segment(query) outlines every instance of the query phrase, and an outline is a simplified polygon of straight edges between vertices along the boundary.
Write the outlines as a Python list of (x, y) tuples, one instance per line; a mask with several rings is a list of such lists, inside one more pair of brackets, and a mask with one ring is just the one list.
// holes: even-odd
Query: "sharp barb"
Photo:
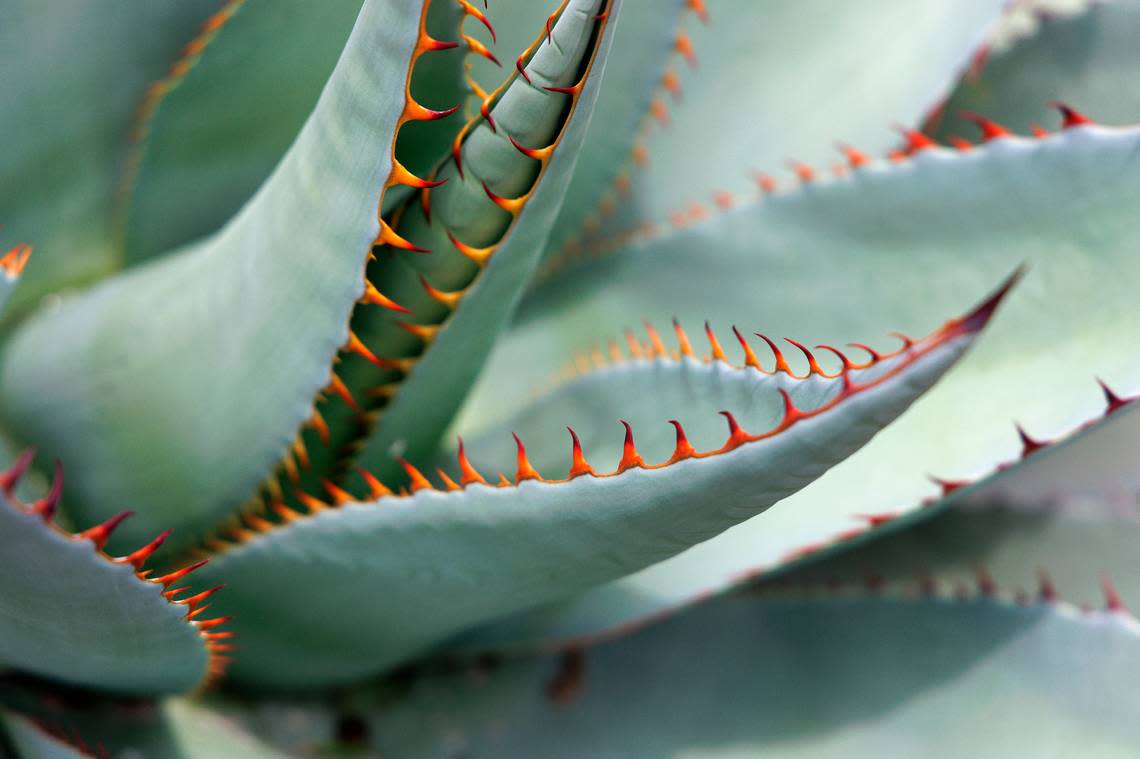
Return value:
[(631, 425), (626, 420), (620, 420), (625, 429), (625, 434), (623, 446), (623, 454), (617, 470), (619, 473), (635, 467), (639, 467), (643, 466), (643, 461), (635, 446)]
[(56, 510), (63, 493), (64, 479), (64, 470), (61, 462), (57, 459), (54, 464), (54, 472), (52, 482), (48, 493), (32, 505), (31, 510), (40, 515), (46, 523), (50, 521)]
[(162, 545), (172, 532), (172, 530), (168, 529), (161, 533), (149, 543), (129, 555), (117, 559), (118, 562), (131, 564), (136, 570), (142, 570), (146, 562), (153, 553)]
[(92, 541), (96, 549), (101, 550), (105, 548), (106, 544), (114, 531), (124, 520), (134, 515), (134, 511), (123, 511), (100, 524), (94, 527), (88, 529), (79, 534), (80, 538), (88, 539)]
[(36, 456), (36, 449), (32, 448), (28, 448), (22, 451), (22, 452), (8, 469), (0, 475), (0, 487), (6, 495), (11, 495), (14, 490)]
[(458, 449), (457, 456), (461, 474), (461, 484), (465, 486), (472, 484), (487, 484), (485, 479), (475, 468), (471, 463), (466, 454), (463, 440), (460, 436), (458, 439)]
[(567, 478), (572, 479), (579, 476), (586, 475), (593, 475), (594, 471), (585, 458), (583, 452), (580, 440), (577, 434), (569, 425), (567, 429), (572, 439), (572, 463)]
[(536, 480), (541, 481), (542, 477), (533, 467), (529, 461), (525, 447), (520, 438), (517, 434), (512, 432), (512, 436), (515, 441), (517, 449), (517, 462), (516, 483), (526, 480)]

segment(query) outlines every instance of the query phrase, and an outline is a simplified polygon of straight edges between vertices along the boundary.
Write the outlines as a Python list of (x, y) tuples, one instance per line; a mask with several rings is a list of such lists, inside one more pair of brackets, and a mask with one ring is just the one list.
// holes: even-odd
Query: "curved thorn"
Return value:
[(458, 448), (457, 457), (461, 475), (460, 483), (464, 486), (475, 484), (487, 484), (485, 479), (475, 468), (469, 460), (465, 452), (464, 443), (461, 437), (458, 437)]
[(808, 376), (815, 374), (821, 376), (827, 376), (819, 365), (814, 355), (806, 346), (799, 342), (790, 338), (785, 337), (784, 340), (799, 349), (805, 356), (808, 362)]
[(776, 343), (763, 334), (756, 332), (755, 335), (765, 341), (773, 353), (775, 358), (775, 368), (773, 373), (783, 372), (792, 377), (795, 377), (786, 361), (786, 360)]
[(1062, 129), (1067, 129), (1080, 126), (1095, 125), (1094, 121), (1070, 106), (1060, 101), (1049, 101), (1048, 105), (1059, 110), (1062, 116)]
[(576, 477), (584, 475), (593, 475), (594, 471), (587, 461), (584, 456), (579, 438), (577, 434), (571, 427), (567, 426), (567, 429), (572, 439), (572, 463), (568, 474), (567, 479), (573, 479)]
[(1011, 132), (1003, 126), (985, 117), (973, 112), (965, 111), (960, 114), (962, 118), (972, 122), (978, 126), (982, 133), (982, 138), (983, 142), (987, 142), (996, 139), (1013, 136)]
[(1102, 379), (1098, 378), (1096, 380), (1103, 393), (1107, 407), (1105, 414), (1110, 414), (1129, 404), (1132, 399), (1126, 399), (1115, 393)]
[(11, 495), (13, 491), (35, 458), (36, 454), (36, 448), (25, 448), (8, 469), (0, 475), (0, 488), (6, 495)]
[(517, 460), (516, 483), (526, 480), (535, 480), (542, 481), (542, 477), (534, 468), (529, 461), (524, 445), (519, 437), (516, 433), (512, 432), (512, 436), (516, 442), (517, 452)]
[(726, 410), (722, 410), (717, 413), (725, 417), (729, 430), (729, 436), (724, 447), (730, 449), (749, 441), (749, 436), (740, 426), (732, 413)]
[(641, 467), (644, 463), (635, 446), (631, 425), (626, 420), (619, 420), (625, 429), (625, 435), (623, 445), (623, 454), (621, 460), (618, 465), (617, 472), (619, 473), (635, 467)]
[(402, 457), (398, 459), (401, 466), (409, 477), (411, 493), (415, 493), (421, 490), (435, 490), (435, 488), (429, 480), (412, 464)]
[(715, 334), (712, 330), (709, 322), (706, 320), (704, 324), (705, 335), (710, 347), (711, 355), (711, 360), (719, 362), (728, 363), (727, 358)]
[(105, 546), (115, 529), (125, 520), (136, 513), (132, 511), (124, 511), (117, 514), (100, 524), (86, 530), (78, 534), (78, 538), (91, 540), (97, 550), (102, 550)]
[(148, 559), (165, 541), (172, 533), (172, 529), (167, 529), (161, 533), (149, 543), (130, 554), (116, 560), (117, 562), (130, 564), (134, 567), (136, 571), (141, 570)]
[(31, 507), (32, 511), (40, 515), (45, 522), (50, 521), (55, 512), (63, 493), (64, 477), (64, 470), (61, 462), (57, 459), (54, 464), (54, 471), (51, 485), (47, 494), (35, 502)]
[(743, 350), (745, 355), (745, 365), (753, 368), (763, 373), (767, 373), (762, 367), (757, 357), (751, 347), (735, 325), (731, 329)]
[(674, 451), (669, 461), (671, 463), (692, 457), (697, 453), (690, 443), (680, 422), (675, 419), (671, 419), (668, 423), (674, 426), (676, 433), (676, 441)]

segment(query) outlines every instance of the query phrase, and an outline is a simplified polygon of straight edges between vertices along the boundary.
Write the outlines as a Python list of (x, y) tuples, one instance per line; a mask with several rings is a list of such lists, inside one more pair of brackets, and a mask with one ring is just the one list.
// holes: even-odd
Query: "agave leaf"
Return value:
[[(222, 756), (237, 759), (279, 759), (297, 754), (276, 750), (251, 733), (231, 708), (215, 708), (216, 700), (197, 702), (181, 698), (168, 699), (159, 704), (120, 703), (108, 701), (78, 705), (62, 703), (57, 696), (50, 701), (30, 704), (29, 711), (40, 723), (75, 739), (68, 741), (99, 748), (100, 753), (77, 754), (81, 756), (124, 756), (159, 757), (166, 759), (214, 759)], [(39, 726), (27, 718), (8, 715), (27, 729), (43, 733)], [(35, 752), (29, 757), (40, 757)]]
[(1109, 123), (1128, 122), (1140, 111), (1140, 91), (1134, 86), (1137, 66), (1134, 42), (1140, 32), (1140, 1), (1118, 0), (1110, 3), (1093, 3), (1080, 15), (1054, 18), (1043, 14), (1037, 34), (1016, 43), (1012, 48), (989, 56), (980, 71), (964, 78), (927, 127), (942, 141), (954, 137), (972, 137), (977, 129), (962, 113), (980, 113), (1014, 131), (1029, 135), (1034, 125), (1054, 123), (1048, 104), (1052, 99), (1068, 103)]
[(126, 154), (133, 116), (148, 86), (163, 75), (202, 20), (218, 9), (216, 0), (132, 0), (115, 4), (70, 0), (45, 5), (35, 0), (5, 0), (0, 31), (0, 69), (8, 73), (0, 102), (0, 130), (6, 143), (0, 159), (0, 206), (6, 233), (35, 243), (39, 252), (25, 284), (13, 301), (13, 310), (21, 314), (47, 292), (65, 286), (86, 283), (115, 269), (120, 262), (111, 222), (117, 178)]
[[(850, 179), (806, 187), (729, 213), (665, 239), (649, 241), (563, 276), (559, 283), (539, 292), (544, 311), (532, 306), (509, 336), (472, 403), (494, 408), (497, 397), (519, 397), (537, 373), (550, 370), (599, 321), (618, 324), (675, 313), (684, 321), (705, 314), (718, 324), (757, 323), (769, 334), (796, 334), (808, 345), (827, 338), (843, 341), (901, 326), (905, 330), (954, 293), (978, 289), (975, 276), (1028, 261), (1029, 272), (997, 323), (965, 361), (930, 395), (861, 451), (754, 522), (746, 523), (657, 567), (528, 618), (505, 639), (591, 634), (647, 617), (732, 583), (740, 574), (785, 563), (792, 548), (826, 545), (842, 533), (867, 526), (866, 517), (912, 511), (939, 492), (926, 475), (969, 480), (1019, 456), (1022, 445), (1012, 422), (1019, 420), (1032, 435), (1043, 439), (1103, 413), (1104, 401), (1091, 376), (1095, 372), (1124, 394), (1140, 385), (1131, 355), (1118, 348), (1138, 340), (1127, 281), (1134, 281), (1131, 242), (1140, 232), (1129, 212), (1140, 186), (1127, 166), (1140, 142), (1138, 131), (1083, 127), (1040, 141), (999, 140), (964, 155), (925, 150), (908, 163), (857, 171)], [(471, 414), (461, 431), (469, 438), (489, 421)]]
[[(971, 481), (940, 481), (943, 494), (880, 513), (853, 511), (813, 520), (810, 513), (778, 507), (705, 547), (698, 547), (626, 581), (593, 590), (574, 600), (518, 614), (463, 635), (450, 646), (460, 651), (531, 651), (578, 645), (591, 638), (611, 635), (760, 577), (781, 584), (790, 570), (793, 582), (802, 577), (846, 580), (862, 578), (905, 579), (923, 574), (946, 575), (956, 581), (973, 576), (979, 562), (994, 563), (999, 586), (1022, 589), (1037, 583), (1036, 569), (1053, 566), (1055, 554), (1060, 585), (1070, 600), (1091, 603), (1102, 596), (1098, 578), (1090, 569), (1082, 538), (1113, 544), (1102, 554), (1103, 570), (1114, 577), (1130, 577), (1132, 561), (1128, 542), (1136, 512), (1134, 491), (1138, 473), (1132, 457), (1140, 406), (1109, 393), (1108, 412), (1057, 440), (1031, 440), (1020, 456)], [(812, 508), (816, 502), (799, 495), (788, 500), (803, 509)], [(975, 507), (996, 504), (1019, 507), (1015, 513)], [(946, 532), (949, 545), (930, 548)], [(1124, 579), (1125, 597), (1129, 597), (1130, 582)]]
[[(482, 104), (488, 115), (469, 122), (456, 141), (455, 154), (427, 179), (447, 184), (423, 191), (401, 209), (393, 223), (398, 237), (432, 254), (409, 252), (405, 243), (383, 234), (368, 276), (383, 295), (394, 300), (410, 313), (391, 308), (362, 309), (353, 317), (353, 330), (363, 344), (374, 347), (379, 362), (348, 355), (339, 370), (350, 388), (360, 388), (362, 400), (372, 398), (380, 421), (366, 441), (357, 433), (345, 443), (364, 442), (358, 460), (388, 482), (404, 476), (392, 453), (396, 452), (418, 462), (431, 455), (512, 312), (538, 260), (576, 162), (598, 88), (598, 77), (590, 75), (604, 65), (621, 4), (610, 0), (570, 0), (553, 24), (549, 41), (541, 23), (534, 31), (539, 43), (525, 66), (526, 78), (518, 71)], [(331, 450), (340, 452), (335, 438)]]
[(701, 8), (698, 19), (707, 16), (701, 4), (683, 0), (633, 4), (624, 10), (615, 32), (615, 42), (604, 72), (600, 91), (574, 174), (565, 192), (563, 204), (547, 246), (548, 251), (559, 250), (567, 239), (579, 233), (586, 219), (608, 195), (615, 201), (618, 197), (615, 182), (624, 187), (619, 175), (628, 173), (631, 153), (636, 137), (649, 127), (650, 111), (667, 97), (676, 100), (683, 97), (679, 88), (667, 96), (664, 81), (671, 83), (678, 76), (675, 68), (680, 25), (690, 17), (684, 12)]
[(123, 557), (113, 558), (101, 551), (110, 534), (128, 513), (76, 535), (59, 529), (50, 521), (61, 497), (62, 475), (59, 470), (50, 492), (29, 505), (22, 504), (10, 493), (31, 461), (27, 454), (0, 478), (4, 501), (0, 511), (0, 665), (79, 685), (127, 693), (168, 693), (189, 690), (220, 671), (224, 661), (216, 657), (228, 633), (214, 629), (225, 620), (203, 617), (207, 595), (164, 594), (187, 570), (152, 578), (140, 570), (166, 535)]
[[(905, 0), (881, 0), (872, 4), (837, 4), (829, 1), (759, 3), (749, 0), (708, 3), (708, 24), (690, 17), (683, 49), (694, 63), (677, 66), (683, 101), (665, 109), (661, 126), (650, 131), (638, 149), (638, 168), (631, 173), (631, 188), (600, 228), (603, 235), (638, 229), (643, 222), (667, 223), (670, 212), (688, 213), (690, 204), (712, 202), (717, 193), (737, 193), (752, 186), (752, 171), (777, 171), (790, 159), (828, 167), (838, 156), (831, 144), (840, 138), (871, 154), (884, 152), (899, 140), (890, 123), (914, 124), (947, 92), (999, 14), (1003, 3), (992, 0), (914, 4)], [(599, 236), (586, 231), (584, 245), (588, 250)]]
[[(1037, 450), (1016, 465), (974, 483), (955, 485), (952, 496), (924, 510), (937, 513), (931, 519), (836, 556), (808, 564), (790, 575), (791, 581), (870, 578), (887, 582), (924, 575), (931, 582), (960, 586), (977, 582), (987, 591), (994, 587), (1026, 594), (1059, 595), (1069, 601), (1090, 606), (1101, 604), (1107, 589), (1110, 604), (1140, 600), (1140, 562), (1135, 549), (1140, 539), (1140, 507), (1135, 494), (1140, 491), (1140, 470), (1133, 459), (1134, 441), (1140, 437), (1140, 404), (1133, 403), (1056, 448)], [(1114, 461), (1115, 480), (1103, 478)], [(1127, 461), (1127, 471), (1118, 466)]]
[(0, 709), (0, 726), (13, 746), (18, 752), (18, 756), (27, 757), (31, 759), (89, 759), (96, 755), (73, 744), (62, 737), (51, 734), (48, 730), (26, 717)]
[(1140, 672), (1140, 625), (1120, 613), (1081, 614), (1059, 603), (1020, 607), (983, 599), (960, 600), (839, 597), (830, 599), (721, 599), (623, 639), (557, 657), (506, 662), (496, 669), (428, 677), (417, 684), (408, 702), (376, 715), (371, 729), (376, 752), (411, 757), (581, 757), (878, 757), (883, 756), (980, 757), (1092, 755), (1108, 757), (1132, 756), (1140, 736), (1133, 713), (1132, 684)]
[[(140, 125), (143, 135), (132, 157), (137, 175), (127, 177), (130, 205), (124, 244), (128, 261), (136, 262), (168, 251), (217, 230), (254, 194), (296, 137), (334, 67), (362, 4), (361, 0), (336, 0), (322, 4), (318, 13), (301, 0), (240, 0), (222, 25), (212, 24), (191, 50), (148, 103), (147, 116)], [(414, 88), (428, 108), (451, 106), (459, 97), (461, 55), (441, 50), (438, 55), (427, 56), (416, 66)], [(400, 144), (404, 161), (414, 171), (424, 167), (424, 158), (407, 154), (426, 150), (430, 161), (442, 154), (448, 137), (424, 140), (422, 129), (441, 130), (446, 121), (407, 130), (402, 142), (415, 137), (415, 148)], [(457, 6), (440, 2), (432, 5), (427, 32), (437, 39), (455, 39)]]
[(370, 0), (365, 6), (336, 69), (297, 142), (253, 200), (219, 234), (148, 267), (139, 267), (35, 315), (7, 345), (0, 395), (13, 430), (67, 461), (76, 496), (74, 512), (83, 523), (104, 519), (127, 505), (146, 506), (122, 535), (136, 540), (171, 525), (187, 540), (241, 504), (271, 470), (311, 412), (314, 395), (329, 381), (330, 361), (347, 336), (346, 320), (363, 288), (361, 273), (369, 243), (376, 236), (378, 198), (391, 169), (391, 141), (405, 105), (404, 82), (415, 53), (422, 3)]
[(738, 382), (755, 393), (755, 419), (778, 422), (769, 432), (749, 434), (732, 426), (723, 447), (699, 454), (679, 444), (676, 455), (660, 465), (643, 460), (629, 437), (622, 461), (610, 475), (578, 470), (565, 480), (540, 481), (520, 449), (515, 485), (489, 486), (462, 461), (458, 477), (468, 486), (441, 493), (413, 469), (413, 495), (380, 497), (375, 503), (340, 503), (338, 508), (309, 500), (310, 516), (283, 511), (284, 526), (265, 525), (213, 560), (200, 580), (208, 584), (224, 577), (228, 590), (219, 607), (237, 614), (242, 646), (234, 673), (240, 680), (272, 686), (312, 685), (350, 680), (401, 662), (461, 629), (525, 607), (564, 596), (652, 564), (761, 511), (801, 487), (864, 443), (932, 384), (972, 342), (997, 305), (995, 299), (963, 319), (954, 320), (903, 355), (852, 380), (810, 412), (788, 407), (772, 381), (755, 371), (662, 364), (627, 381), (638, 390), (672, 392), (688, 382), (701, 405), (742, 397), (720, 386)]

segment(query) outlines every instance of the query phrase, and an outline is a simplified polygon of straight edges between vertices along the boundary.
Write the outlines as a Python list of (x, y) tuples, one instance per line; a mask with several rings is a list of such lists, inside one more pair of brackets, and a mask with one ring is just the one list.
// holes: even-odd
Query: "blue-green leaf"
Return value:
[(965, 154), (931, 149), (904, 163), (866, 167), (841, 180), (817, 182), (792, 193), (775, 195), (664, 238), (646, 240), (574, 270), (537, 292), (482, 379), (459, 431), (470, 438), (507, 413), (505, 400), (525, 395), (596, 334), (599, 322), (617, 326), (675, 315), (687, 323), (710, 317), (714, 324), (756, 324), (770, 335), (791, 334), (810, 346), (819, 341), (845, 342), (892, 329), (916, 330), (963, 292), (981, 292), (983, 275), (995, 278), (1022, 262), (1029, 272), (990, 333), (945, 381), (866, 448), (770, 512), (668, 562), (591, 593), (534, 622), (539, 629), (603, 630), (730, 584), (741, 572), (780, 565), (791, 548), (825, 544), (845, 532), (865, 526), (865, 516), (912, 510), (939, 492), (926, 475), (970, 480), (1017, 456), (1022, 448), (1013, 422), (1044, 439), (1102, 414), (1104, 400), (1092, 377), (1099, 374), (1122, 395), (1134, 394), (1140, 385), (1137, 363), (1124, 347), (1140, 340), (1132, 303), (1135, 257), (1130, 254), (1140, 233), (1130, 209), (1140, 198), (1140, 181), (1128, 168), (1140, 151), (1140, 131), (1079, 126), (1044, 140), (999, 139)]
[(1004, 51), (988, 56), (981, 70), (963, 79), (929, 127), (940, 140), (954, 136), (972, 138), (978, 130), (962, 113), (980, 113), (1014, 131), (1028, 135), (1034, 125), (1052, 125), (1056, 119), (1050, 101), (1063, 101), (1108, 123), (1125, 123), (1140, 113), (1140, 90), (1134, 86), (1139, 67), (1133, 44), (1140, 31), (1140, 4), (1135, 0), (1116, 0), (1108, 3), (1092, 3), (1079, 15), (1052, 18), (1044, 14), (1037, 32)]
[[(722, 402), (740, 412), (747, 429), (731, 419), (718, 447), (698, 453), (679, 435), (673, 456), (658, 456), (658, 445), (642, 457), (628, 428), (624, 438), (610, 422), (608, 438), (625, 441), (621, 460), (609, 474), (602, 467), (615, 463), (600, 455), (593, 470), (580, 463), (565, 480), (542, 480), (519, 447), (515, 484), (488, 485), (465, 458), (450, 475), (467, 486), (438, 493), (423, 475), (411, 469), (413, 495), (381, 497), (373, 503), (351, 503), (350, 495), (333, 490), (338, 507), (308, 498), (308, 515), (280, 509), (281, 526), (252, 521), (242, 540), (215, 558), (198, 579), (204, 583), (227, 582), (227, 591), (216, 607), (234, 615), (242, 643), (233, 674), (243, 681), (281, 687), (341, 682), (361, 677), (409, 659), (462, 629), (526, 607), (560, 598), (651, 565), (758, 513), (807, 484), (863, 444), (935, 382), (971, 344), (997, 304), (991, 301), (965, 319), (957, 320), (894, 357), (843, 379), (806, 381), (793, 395), (808, 403), (808, 410), (797, 409), (783, 392), (790, 380), (719, 362), (706, 366), (689, 359), (632, 365), (585, 378), (539, 403), (530, 418), (544, 423), (548, 437), (564, 396), (601, 399), (613, 390), (642, 418), (651, 418), (644, 396), (686, 397), (711, 418)], [(707, 443), (708, 419), (699, 420), (693, 446)], [(672, 430), (664, 418), (656, 419), (660, 428)], [(601, 430), (583, 431), (595, 440)]]
[(375, 709), (370, 731), (378, 754), (412, 757), (666, 757), (737, 759), (756, 756), (830, 758), (917, 756), (940, 758), (1034, 756), (1132, 757), (1140, 740), (1132, 693), (1140, 668), (1140, 625), (1125, 614), (1082, 613), (1058, 603), (1021, 607), (983, 599), (953, 601), (841, 596), (815, 599), (724, 599), (706, 604), (629, 637), (559, 657), (505, 662), (495, 667), (423, 678), (405, 704)]
[(415, 57), (422, 3), (369, 0), (318, 104), (289, 153), (243, 211), (215, 236), (39, 311), (6, 345), (0, 392), (5, 417), (17, 434), (68, 462), (74, 497), (68, 504), (81, 522), (103, 519), (129, 505), (140, 515), (120, 532), (134, 541), (174, 526), (181, 540), (190, 539), (238, 507), (272, 470), (312, 412), (315, 394), (330, 381), (330, 363), (347, 336), (346, 320), (363, 289), (362, 268), (378, 227), (379, 196), (392, 168), (391, 145), (405, 105), (404, 82)]
[(14, 669), (77, 685), (134, 694), (169, 693), (188, 690), (204, 682), (210, 674), (219, 674), (224, 663), (219, 657), (226, 633), (215, 630), (223, 619), (203, 616), (205, 596), (185, 592), (165, 594), (187, 571), (154, 577), (140, 573), (151, 554), (162, 542), (166, 535), (125, 556), (114, 558), (101, 551), (111, 533), (127, 514), (122, 514), (105, 524), (74, 534), (59, 529), (50, 521), (61, 497), (62, 473), (58, 470), (51, 491), (29, 505), (21, 504), (11, 493), (31, 458), (25, 454), (0, 479), (4, 503), (0, 503), (0, 667)]
[(34, 243), (39, 253), (13, 305), (13, 313), (24, 313), (46, 293), (61, 287), (85, 284), (116, 269), (122, 261), (112, 222), (116, 190), (128, 149), (134, 115), (150, 85), (164, 75), (202, 21), (218, 9), (218, 0), (124, 0), (112, 3), (83, 0), (60, 0), (47, 4), (32, 0), (5, 0), (0, 27), (0, 70), (5, 71), (5, 84), (0, 97), (0, 134), (4, 135), (5, 148), (0, 154), (0, 206), (5, 234)]
[(827, 168), (839, 157), (832, 142), (845, 140), (869, 154), (883, 153), (899, 141), (891, 123), (914, 124), (949, 91), (959, 70), (965, 67), (1005, 5), (997, 0), (946, 1), (921, 4), (900, 0), (853, 4), (806, 0), (758, 3), (753, 0), (722, 0), (708, 5), (708, 22), (687, 18), (687, 53), (693, 61), (677, 66), (681, 101), (672, 105), (640, 144), (629, 190), (620, 196), (614, 210), (595, 231), (586, 230), (578, 250), (592, 250), (607, 236), (638, 230), (644, 222), (667, 226), (672, 212), (687, 216), (695, 205), (711, 204), (718, 193), (737, 194), (753, 187), (753, 171), (793, 174), (781, 170), (792, 159)]

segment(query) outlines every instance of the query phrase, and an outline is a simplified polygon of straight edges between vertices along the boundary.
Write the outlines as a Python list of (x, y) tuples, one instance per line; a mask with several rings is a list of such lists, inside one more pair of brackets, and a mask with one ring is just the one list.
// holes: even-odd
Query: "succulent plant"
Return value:
[(0, 439), (8, 465), (0, 480), (0, 750), (19, 757), (132, 756), (1130, 756), (1140, 747), (1133, 688), (1140, 675), (1140, 627), (1124, 603), (1140, 591), (1137, 420), (1140, 128), (1125, 125), (1140, 112), (1140, 2), (728, 0), (142, 0), (0, 0), (4, 151), (0, 152), (0, 218), (12, 249), (0, 261)]

